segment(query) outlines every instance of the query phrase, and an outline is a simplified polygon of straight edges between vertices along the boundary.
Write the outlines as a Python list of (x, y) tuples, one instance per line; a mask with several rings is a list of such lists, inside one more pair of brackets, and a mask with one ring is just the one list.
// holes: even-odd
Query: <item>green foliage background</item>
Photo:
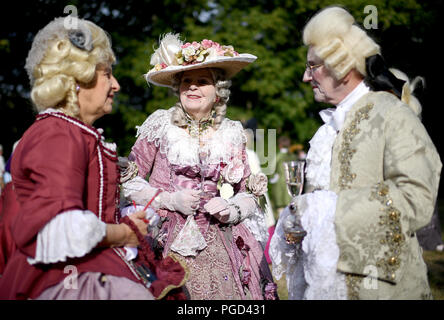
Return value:
[(5, 148), (5, 157), (9, 156), (13, 144), (33, 121), (35, 115), (29, 100), (29, 83), (23, 68), (34, 34), (55, 17), (68, 15), (63, 10), (69, 4), (76, 6), (79, 16), (94, 21), (110, 33), (118, 60), (114, 73), (121, 86), (121, 91), (116, 100), (113, 113), (100, 119), (95, 125), (104, 128), (106, 137), (118, 144), (120, 155), (127, 155), (135, 140), (136, 126), (142, 124), (146, 117), (158, 108), (170, 108), (177, 99), (168, 89), (147, 85), (142, 75), (150, 69), (149, 60), (161, 35), (170, 32), (180, 33), (183, 40), (190, 41), (207, 38), (225, 44), (232, 44), (239, 53), (247, 52), (258, 56), (258, 60), (236, 76), (233, 80), (232, 93), (229, 105), (228, 116), (233, 119), (245, 121), (253, 117), (257, 119), (259, 128), (277, 130), (277, 135), (289, 135), (294, 142), (302, 143), (308, 148), (308, 142), (321, 123), (318, 112), (326, 106), (314, 102), (311, 87), (301, 81), (304, 70), (306, 50), (302, 45), (301, 38), (303, 27), (311, 16), (320, 9), (333, 4), (339, 4), (349, 9), (361, 26), (367, 15), (363, 12), (366, 5), (375, 5), (378, 11), (378, 29), (367, 30), (381, 45), (383, 54), (388, 63), (412, 76), (420, 75), (425, 77), (427, 84), (424, 94), (419, 97), (423, 103), (423, 120), (439, 151), (442, 147), (439, 137), (442, 132), (437, 117), (442, 66), (439, 50), (436, 50), (437, 38), (443, 30), (440, 15), (444, 6), (442, 1), (395, 0), (391, 1), (379, 0), (374, 1), (354, 0), (329, 1), (325, 0), (306, 1), (298, 0), (228, 0), (222, 1), (194, 0), (182, 1), (178, 0), (74, 1), (39, 0), (35, 1), (14, 1), (7, 10), (2, 10), (0, 20), (0, 109), (0, 142)]

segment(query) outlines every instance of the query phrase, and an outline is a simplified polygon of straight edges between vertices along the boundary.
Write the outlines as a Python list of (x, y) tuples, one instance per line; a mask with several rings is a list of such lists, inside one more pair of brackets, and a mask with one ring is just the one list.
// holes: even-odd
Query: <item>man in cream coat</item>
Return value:
[[(289, 299), (431, 299), (431, 294), (427, 277), (427, 270), (415, 233), (431, 220), (436, 199), (442, 165), (437, 151), (418, 116), (408, 84), (396, 78), (385, 65), (378, 46), (355, 22), (354, 18), (343, 8), (329, 7), (316, 14), (307, 24), (303, 33), (304, 44), (308, 46), (307, 65), (303, 80), (312, 85), (315, 101), (330, 103), (336, 107), (320, 111), (324, 123), (310, 142), (310, 149), (307, 155), (306, 184), (304, 194), (294, 199), (302, 226), (308, 232), (301, 243), (287, 244), (284, 235), (292, 227), (280, 220), (270, 246), (270, 255), (273, 261), (273, 273), (278, 279), (286, 272)], [(292, 215), (288, 207), (283, 218)]]

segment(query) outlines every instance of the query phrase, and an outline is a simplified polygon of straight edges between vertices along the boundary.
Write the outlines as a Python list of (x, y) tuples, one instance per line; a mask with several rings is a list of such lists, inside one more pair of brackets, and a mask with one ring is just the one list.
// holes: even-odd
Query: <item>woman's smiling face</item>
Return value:
[(212, 75), (209, 69), (204, 68), (202, 69), (198, 69), (186, 71), (182, 75), (179, 89), (180, 95), (180, 100), (184, 108), (194, 119), (199, 120), (208, 115), (211, 111), (213, 106), (217, 100), (216, 89)]

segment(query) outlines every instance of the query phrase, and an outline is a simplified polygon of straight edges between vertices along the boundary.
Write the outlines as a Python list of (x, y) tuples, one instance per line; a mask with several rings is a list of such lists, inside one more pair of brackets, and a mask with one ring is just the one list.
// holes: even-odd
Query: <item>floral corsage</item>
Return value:
[[(230, 199), (234, 194), (234, 190), (233, 186), (241, 181), (244, 173), (244, 165), (240, 159), (234, 159), (227, 164), (223, 162), (220, 163), (221, 170), (221, 174), (217, 186), (221, 197), (226, 200)], [(259, 198), (265, 194), (268, 190), (268, 180), (265, 174), (261, 172), (256, 174), (251, 174), (247, 182), (247, 190), (257, 198)]]
[(268, 190), (268, 181), (267, 177), (264, 173), (260, 172), (256, 174), (251, 174), (248, 180), (247, 187), (250, 192), (255, 196), (258, 198), (264, 195)]
[(218, 182), (217, 187), (220, 193), (220, 195), (223, 199), (227, 200), (234, 195), (234, 190), (233, 185), (239, 183), (243, 176), (244, 170), (244, 166), (241, 160), (237, 159), (233, 159), (227, 164), (223, 162), (220, 163), (221, 171), (220, 177)]

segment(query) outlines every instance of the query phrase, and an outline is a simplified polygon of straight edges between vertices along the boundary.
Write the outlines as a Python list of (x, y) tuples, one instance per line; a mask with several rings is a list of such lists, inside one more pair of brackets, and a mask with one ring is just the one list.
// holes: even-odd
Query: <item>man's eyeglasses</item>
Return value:
[(309, 65), (311, 64), (307, 63), (306, 64), (306, 70), (309, 70), (309, 73), (312, 75), (315, 70), (316, 69), (324, 64)]

